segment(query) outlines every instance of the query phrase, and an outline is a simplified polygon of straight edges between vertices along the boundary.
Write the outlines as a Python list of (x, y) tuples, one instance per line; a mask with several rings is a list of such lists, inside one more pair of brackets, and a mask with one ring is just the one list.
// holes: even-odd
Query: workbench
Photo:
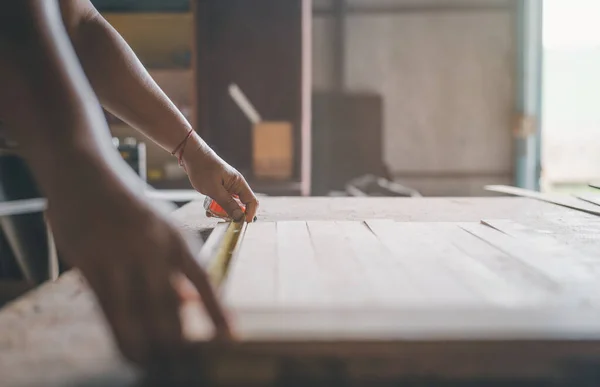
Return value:
[[(65, 273), (54, 283), (49, 283), (26, 295), (0, 311), (0, 373), (2, 386), (94, 386), (98, 385), (127, 386), (135, 384), (141, 376), (120, 358), (111, 339), (93, 295), (76, 271)], [(259, 222), (300, 221), (360, 221), (374, 219), (403, 222), (479, 222), (485, 219), (508, 220), (534, 230), (542, 230), (559, 243), (588, 256), (600, 256), (600, 217), (538, 201), (521, 198), (417, 198), (408, 199), (388, 198), (274, 198), (266, 197), (261, 199)], [(218, 220), (205, 218), (201, 201), (191, 203), (174, 212), (173, 217), (185, 229), (205, 232), (213, 227)], [(590, 354), (590, 362), (598, 360), (598, 352), (583, 345), (580, 351)], [(600, 338), (600, 330), (584, 325), (585, 334)], [(573, 338), (586, 337), (573, 331)], [(599, 287), (586, 289), (591, 292), (600, 289), (600, 280)], [(416, 368), (428, 366), (421, 364), (412, 364)], [(570, 294), (565, 294), (564, 298), (577, 298)], [(531, 348), (524, 345), (523, 352)], [(470, 357), (477, 357), (477, 352)]]

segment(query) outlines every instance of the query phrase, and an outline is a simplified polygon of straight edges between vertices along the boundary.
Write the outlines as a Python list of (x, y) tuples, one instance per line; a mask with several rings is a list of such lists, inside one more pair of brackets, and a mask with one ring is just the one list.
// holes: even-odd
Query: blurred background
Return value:
[(542, 137), (543, 150), (542, 159), (544, 168), (543, 181), (544, 189), (572, 192), (587, 189), (583, 183), (590, 180), (600, 180), (600, 110), (598, 106), (600, 97), (600, 2), (589, 0), (562, 1), (558, 0), (544, 0), (544, 32), (543, 39), (544, 51)]
[[(592, 0), (282, 0), (94, 0), (94, 4), (129, 43), (156, 80), (212, 147), (246, 176), (257, 192), (272, 195), (327, 195), (474, 196), (485, 195), (484, 184), (506, 184), (547, 191), (584, 191), (589, 181), (600, 180), (600, 35), (600, 3)], [(190, 187), (176, 160), (114, 117), (108, 116), (111, 130), (124, 155), (144, 173), (150, 185), (159, 189), (185, 189)], [(131, 152), (142, 141), (141, 156)], [(239, 91), (237, 100), (232, 94), (232, 87)]]

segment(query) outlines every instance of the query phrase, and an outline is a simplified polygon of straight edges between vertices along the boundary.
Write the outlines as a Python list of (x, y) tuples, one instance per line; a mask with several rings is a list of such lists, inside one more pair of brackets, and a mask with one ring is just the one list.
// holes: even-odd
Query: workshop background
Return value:
[[(596, 69), (600, 66), (600, 32), (596, 18), (599, 5), (592, 0), (561, 1), (475, 0), (319, 0), (309, 1), (245, 0), (210, 1), (96, 0), (95, 5), (126, 39), (154, 77), (202, 135), (227, 160), (244, 173), (257, 192), (272, 195), (348, 195), (356, 192), (346, 188), (359, 186), (359, 193), (384, 195), (463, 196), (485, 195), (485, 184), (510, 184), (533, 189), (578, 191), (600, 177), (600, 114), (595, 102), (600, 91)], [(156, 188), (175, 189), (190, 188), (185, 175), (171, 156), (116, 119), (109, 117), (112, 133), (122, 141), (129, 136), (146, 143), (147, 181)], [(251, 121), (230, 94), (230, 86), (236, 85), (250, 102), (261, 121)], [(377, 177), (400, 184), (392, 187)]]
[[(165, 351), (165, 362), (150, 362), (149, 376), (169, 372), (201, 381), (200, 385), (287, 385), (600, 386), (600, 310), (597, 296), (600, 292), (600, 195), (583, 192), (600, 183), (600, 1), (587, 0), (92, 0), (108, 21), (122, 34), (152, 75), (210, 146), (243, 173), (261, 200), (257, 222), (228, 222), (211, 216), (210, 199), (193, 190), (177, 159), (107, 112), (114, 147), (147, 185), (144, 195), (158, 207), (173, 207), (169, 219), (189, 237), (205, 241), (195, 255), (235, 325), (236, 344), (214, 339), (193, 291), (181, 301), (182, 331), (190, 342), (177, 365)], [(16, 177), (13, 192), (0, 192), (0, 370), (3, 385), (98, 385), (131, 386), (144, 376), (122, 361), (92, 292), (82, 276), (63, 261), (46, 218), (47, 200)], [(120, 278), (132, 284), (120, 299), (144, 306), (141, 284), (156, 277), (143, 274), (146, 261), (134, 261)], [(133, 341), (150, 326), (170, 326), (168, 314), (158, 311), (129, 332)], [(24, 164), (9, 152), (0, 172), (27, 177)], [(116, 308), (115, 321), (143, 309)], [(195, 265), (168, 257), (187, 273)], [(93, 231), (96, 219), (81, 225)], [(164, 339), (148, 340), (148, 348)]]

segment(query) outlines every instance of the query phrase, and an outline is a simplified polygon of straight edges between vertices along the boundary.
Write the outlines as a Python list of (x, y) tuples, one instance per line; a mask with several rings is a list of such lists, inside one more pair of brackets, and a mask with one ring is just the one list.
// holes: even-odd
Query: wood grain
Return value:
[(271, 305), (275, 302), (278, 295), (277, 260), (277, 245), (276, 224), (271, 222), (248, 224), (245, 234), (242, 241), (243, 245), (232, 261), (223, 291), (225, 303), (233, 307), (246, 307)]
[[(581, 223), (588, 222), (591, 217), (584, 216), (567, 208), (527, 198), (511, 197), (479, 198), (398, 198), (369, 197), (365, 198), (347, 197), (312, 197), (300, 199), (291, 197), (261, 197), (257, 216), (260, 221), (289, 221), (293, 220), (308, 221), (314, 220), (341, 221), (363, 221), (369, 219), (383, 219), (409, 222), (478, 222), (482, 219), (500, 219), (504, 218), (541, 225), (550, 226), (555, 225), (557, 219)], [(218, 223), (218, 219), (205, 217), (202, 200), (190, 203), (175, 211), (172, 216), (184, 229), (199, 230), (211, 229)], [(574, 235), (568, 230), (562, 230), (561, 235)]]
[[(600, 309), (594, 295), (599, 294), (594, 252), (600, 251), (600, 217), (529, 199), (383, 199), (353, 200), (266, 198), (262, 201), (263, 219), (286, 221), (283, 231), (275, 221), (250, 224), (220, 292), (240, 340), (233, 343), (211, 342), (204, 330), (181, 363), (182, 373), (194, 384), (211, 386), (320, 385), (462, 385), (463, 381), (474, 385), (517, 386), (520, 382), (559, 386), (600, 385), (597, 360), (600, 356)], [(138, 375), (119, 356), (90, 289), (74, 271), (0, 310), (0, 372), (3, 386), (28, 386), (99, 385), (128, 386), (138, 381)], [(203, 209), (193, 204), (178, 212), (188, 219), (202, 219)], [(201, 315), (185, 322), (200, 331), (207, 320)], [(317, 289), (323, 290), (324, 298), (316, 300)], [(189, 307), (197, 312), (203, 309), (192, 303)], [(479, 223), (483, 219), (498, 229)], [(287, 254), (282, 263), (280, 253)]]
[[(466, 246), (476, 245), (478, 241), (474, 238), (452, 223), (405, 223), (399, 222), (391, 229), (395, 230), (397, 246), (396, 250), (407, 250), (406, 246), (420, 241), (421, 247), (413, 250), (414, 258), (422, 259), (428, 254), (435, 259), (433, 265), (420, 273), (421, 281), (434, 278), (431, 274), (443, 270), (458, 284), (467, 289), (482, 302), (484, 300), (493, 304), (508, 306), (514, 306), (530, 300), (530, 294), (524, 295), (523, 290), (503, 274), (504, 273), (484, 263), (486, 257), (496, 254), (495, 249), (480, 250), (473, 254), (475, 250), (471, 249), (469, 254), (464, 251)], [(439, 284), (432, 288), (442, 296), (446, 296), (451, 292)], [(457, 240), (462, 244), (462, 249), (456, 244)], [(369, 222), (369, 226), (376, 227), (373, 223)], [(384, 234), (386, 230), (380, 230), (380, 234)]]
[(277, 230), (276, 236), (277, 246), (277, 273), (278, 295), (277, 300), (278, 304), (296, 306), (317, 305), (327, 301), (330, 297), (328, 291), (324, 274), (320, 269), (320, 263), (312, 245), (306, 222), (298, 221), (290, 221), (288, 222), (278, 222), (276, 226)]
[(307, 224), (315, 254), (320, 257), (320, 264), (324, 274), (328, 290), (332, 298), (336, 300), (337, 306), (364, 306), (374, 301), (375, 297), (363, 265), (359, 261), (352, 247), (336, 222), (320, 221), (309, 221)]
[(514, 221), (505, 219), (501, 220), (489, 220), (483, 219), (482, 223), (514, 238), (524, 241), (530, 246), (540, 253), (572, 263), (581, 264), (591, 264), (600, 263), (600, 256), (595, 256), (579, 250), (575, 247), (566, 245), (553, 237), (553, 233), (549, 230), (529, 227)]
[(545, 254), (536, 250), (534, 246), (493, 229), (493, 228), (475, 224), (461, 224), (462, 228), (515, 258), (520, 260), (532, 269), (538, 271), (557, 283), (570, 283), (584, 281), (593, 281), (594, 277), (581, 265), (576, 262), (566, 261), (556, 256)]
[(368, 225), (382, 242), (393, 254), (394, 258), (409, 278), (421, 292), (430, 302), (443, 305), (447, 303), (458, 304), (478, 303), (482, 300), (478, 295), (473, 293), (468, 287), (458, 281), (446, 267), (438, 264), (438, 257), (432, 247), (433, 243), (420, 235), (416, 228), (411, 228), (411, 224), (398, 223), (389, 221), (367, 221)]
[(561, 290), (558, 284), (524, 263), (491, 244), (467, 232), (455, 232), (451, 240), (455, 247), (482, 264), (512, 284), (520, 290), (522, 305), (534, 305), (553, 300)]
[(586, 195), (582, 194), (576, 196), (577, 198), (596, 205), (600, 206), (600, 196), (596, 195)]
[(501, 193), (534, 199), (562, 206), (568, 208), (580, 211), (594, 215), (600, 215), (600, 210), (595, 205), (578, 199), (574, 197), (562, 195), (552, 195), (515, 187), (496, 185), (490, 185), (485, 187), (486, 190)]
[(395, 263), (392, 251), (386, 247), (364, 222), (338, 222), (336, 224), (344, 236), (345, 240), (352, 250), (363, 272), (364, 281), (373, 297), (371, 301), (371, 305), (396, 305), (400, 303), (414, 304), (423, 301), (423, 293), (414, 283), (407, 272)]

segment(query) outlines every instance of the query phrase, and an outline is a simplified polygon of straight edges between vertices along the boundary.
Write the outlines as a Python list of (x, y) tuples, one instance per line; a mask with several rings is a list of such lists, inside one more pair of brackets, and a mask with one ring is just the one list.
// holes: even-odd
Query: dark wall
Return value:
[(203, 137), (227, 160), (243, 172), (249, 173), (252, 165), (252, 126), (228, 94), (229, 83), (237, 83), (255, 106), (265, 121), (287, 121), (293, 124), (295, 149), (295, 176), (298, 176), (300, 151), (302, 55), (301, 0), (199, 0), (195, 9), (196, 14), (197, 50), (196, 73), (198, 85), (196, 126)]
[(382, 158), (382, 134), (383, 102), (381, 96), (373, 93), (314, 93), (312, 101), (313, 110), (312, 141), (312, 195), (318, 196), (326, 195), (331, 191), (344, 191), (346, 183), (350, 180), (366, 174), (372, 174), (385, 177), (387, 175)]

